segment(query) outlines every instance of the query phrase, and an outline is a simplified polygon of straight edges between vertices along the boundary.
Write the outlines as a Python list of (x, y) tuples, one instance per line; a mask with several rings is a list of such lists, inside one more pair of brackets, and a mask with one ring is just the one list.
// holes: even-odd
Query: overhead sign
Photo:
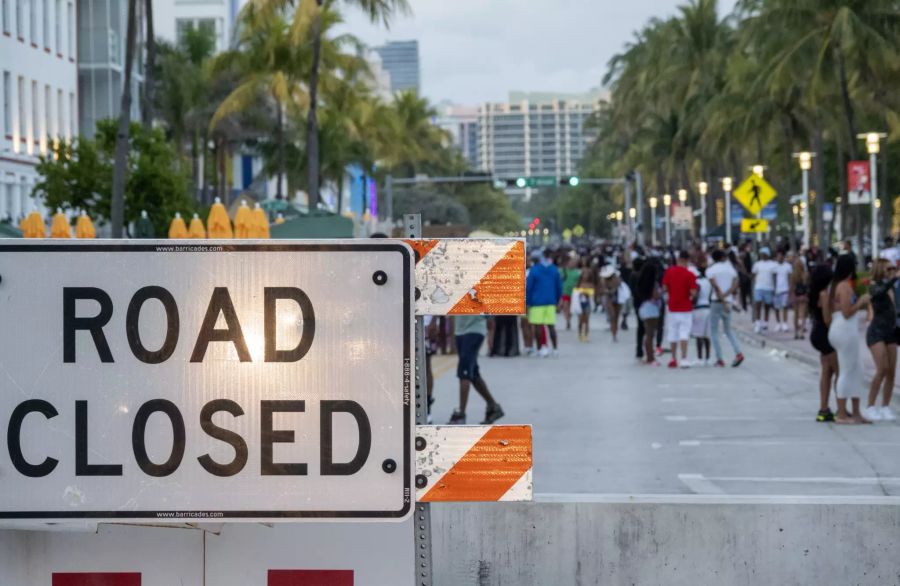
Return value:
[(691, 229), (693, 225), (693, 209), (689, 206), (672, 204), (672, 224), (677, 229)]
[(776, 197), (777, 193), (773, 187), (760, 176), (753, 174), (744, 181), (738, 188), (734, 190), (733, 195), (752, 215), (757, 215)]
[(847, 165), (848, 191), (848, 203), (852, 205), (871, 204), (870, 167), (869, 161), (850, 161)]
[(0, 413), (8, 448), (0, 451), (0, 519), (148, 521), (279, 520), (311, 518), (398, 519), (408, 516), (413, 496), (411, 388), (413, 323), (413, 252), (397, 241), (312, 241), (301, 244), (208, 242), (198, 246), (144, 241), (76, 244), (0, 244), (0, 370), (3, 374)]
[(746, 218), (741, 221), (741, 233), (767, 233), (769, 229), (769, 221), (762, 219)]

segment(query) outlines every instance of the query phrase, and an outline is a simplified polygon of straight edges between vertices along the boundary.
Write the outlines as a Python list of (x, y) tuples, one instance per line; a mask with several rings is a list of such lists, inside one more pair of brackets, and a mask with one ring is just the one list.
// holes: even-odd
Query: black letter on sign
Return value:
[[(169, 291), (161, 287), (155, 286), (148, 286), (138, 290), (132, 298), (129, 304), (126, 315), (126, 334), (132, 352), (136, 358), (145, 363), (156, 364), (164, 362), (171, 356), (175, 349), (178, 341), (180, 326), (178, 309), (175, 300)], [(144, 303), (151, 298), (159, 300), (165, 309), (167, 321), (166, 334), (163, 344), (158, 351), (149, 351), (143, 345), (140, 338), (139, 325), (140, 312)]]
[[(241, 362), (250, 362), (251, 360), (231, 298), (227, 288), (223, 287), (216, 287), (213, 292), (190, 362), (202, 362), (210, 342), (232, 342), (237, 352)], [(215, 325), (221, 312), (224, 316), (227, 328), (223, 330), (215, 329)]]
[[(265, 343), (265, 362), (296, 362), (303, 358), (310, 349), (315, 332), (315, 317), (313, 307), (309, 298), (301, 289), (290, 287), (266, 287), (264, 291), (264, 321)], [(276, 301), (280, 299), (294, 300), (301, 308), (303, 324), (300, 341), (293, 350), (277, 350), (277, 344)]]
[(75, 402), (76, 414), (75, 430), (76, 434), (75, 440), (76, 446), (76, 476), (122, 476), (122, 466), (110, 464), (88, 464), (88, 402), (85, 400), (78, 400)]
[[(76, 330), (89, 330), (92, 337), (102, 363), (112, 363), (114, 360), (102, 328), (109, 322), (113, 313), (113, 302), (107, 293), (99, 288), (85, 287), (64, 287), (63, 330), (64, 363), (76, 363)], [(100, 305), (100, 311), (98, 315), (92, 318), (76, 317), (76, 303), (79, 299), (97, 301)]]
[[(175, 404), (170, 401), (162, 399), (156, 399), (145, 402), (139, 409), (135, 417), (132, 432), (132, 439), (133, 449), (138, 466), (147, 474), (154, 477), (162, 477), (170, 475), (180, 466), (185, 450), (185, 428), (183, 418)], [(167, 461), (162, 464), (156, 464), (150, 461), (146, 450), (145, 439), (145, 431), (148, 419), (155, 412), (162, 412), (168, 416), (173, 430), (173, 444), (171, 453)]]
[(244, 411), (236, 402), (225, 399), (219, 399), (208, 402), (202, 409), (200, 419), (202, 429), (210, 436), (232, 446), (235, 452), (235, 458), (229, 464), (220, 464), (215, 462), (208, 453), (198, 458), (201, 466), (211, 474), (222, 477), (228, 477), (238, 474), (246, 465), (248, 457), (248, 447), (243, 438), (236, 432), (219, 427), (212, 422), (212, 417), (215, 412), (225, 411), (236, 417), (244, 415)]
[[(359, 471), (365, 463), (369, 455), (371, 446), (371, 429), (369, 420), (363, 408), (356, 401), (342, 400), (323, 400), (321, 404), (320, 427), (320, 453), (321, 475), (326, 476), (352, 475)], [(333, 463), (333, 420), (332, 415), (337, 412), (347, 413), (353, 416), (356, 421), (359, 432), (359, 445), (355, 456), (349, 463)]]
[(42, 413), (47, 419), (55, 417), (58, 413), (54, 406), (47, 401), (32, 399), (20, 403), (13, 411), (10, 418), (7, 437), (9, 454), (14, 467), (22, 474), (29, 477), (41, 477), (49, 475), (58, 464), (58, 460), (48, 457), (40, 464), (34, 465), (26, 461), (21, 449), (21, 429), (25, 416), (32, 412)]
[(273, 463), (273, 443), (294, 443), (294, 430), (273, 430), (273, 412), (305, 412), (305, 401), (299, 400), (262, 400), (261, 405), (261, 475), (307, 475), (307, 463)]

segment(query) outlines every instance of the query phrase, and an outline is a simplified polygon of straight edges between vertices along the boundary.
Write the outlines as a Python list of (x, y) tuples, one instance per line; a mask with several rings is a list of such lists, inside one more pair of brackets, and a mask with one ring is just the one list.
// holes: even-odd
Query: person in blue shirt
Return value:
[[(541, 262), (536, 264), (529, 270), (526, 282), (526, 301), (528, 321), (534, 329), (535, 349), (539, 356), (547, 358), (551, 353), (547, 346), (545, 337), (541, 335), (543, 328), (547, 328), (554, 356), (558, 356), (558, 343), (555, 325), (557, 308), (562, 295), (562, 279), (559, 271), (552, 261), (552, 254), (550, 250), (545, 250)], [(529, 355), (533, 354), (533, 350), (529, 349)]]

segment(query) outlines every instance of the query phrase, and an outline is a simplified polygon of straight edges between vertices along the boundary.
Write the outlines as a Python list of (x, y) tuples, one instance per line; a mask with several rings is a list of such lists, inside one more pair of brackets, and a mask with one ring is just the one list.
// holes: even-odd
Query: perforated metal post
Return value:
[[(415, 503), (414, 524), (414, 537), (416, 582), (417, 586), (432, 586), (432, 554), (430, 508), (429, 503)], [(416, 425), (427, 425), (427, 417), (428, 405), (425, 358), (425, 329), (423, 316), (416, 316), (415, 321), (416, 326), (415, 383), (415, 416)], [(404, 218), (404, 230), (407, 238), (422, 238), (421, 214), (406, 214)], [(416, 486), (418, 487), (420, 479), (416, 477)], [(416, 293), (417, 299), (419, 294), (418, 289)]]

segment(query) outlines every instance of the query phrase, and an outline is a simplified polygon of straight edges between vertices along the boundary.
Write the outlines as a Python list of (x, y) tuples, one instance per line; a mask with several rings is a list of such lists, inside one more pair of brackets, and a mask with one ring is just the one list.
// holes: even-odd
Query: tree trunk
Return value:
[[(826, 198), (824, 163), (824, 143), (821, 129), (817, 124), (815, 129), (812, 134), (812, 148), (817, 157), (813, 159), (812, 180), (812, 186), (816, 194), (816, 215), (815, 215), (817, 239), (819, 248), (824, 250), (830, 242), (830, 237), (825, 228), (824, 213)], [(811, 209), (806, 213), (812, 213)], [(832, 214), (832, 223), (834, 217)]]
[(285, 153), (285, 140), (283, 107), (276, 97), (277, 119), (277, 137), (278, 159), (277, 185), (276, 188), (276, 199), (280, 200), (284, 199), (283, 184), (286, 172)]
[[(307, 133), (307, 158), (309, 211), (317, 209), (319, 200), (319, 154), (317, 108), (317, 98), (321, 52), (321, 25), (320, 14), (317, 15), (313, 24), (312, 35), (313, 46), (312, 65), (309, 82), (309, 107)], [(316, 0), (320, 10), (324, 0)]]
[(848, 231), (849, 217), (848, 195), (846, 192), (846, 170), (843, 144), (839, 137), (837, 137), (836, 144), (836, 150), (838, 181), (838, 188), (837, 192), (840, 198), (840, 207), (841, 215), (840, 230), (842, 239), (847, 238)]
[(142, 122), (145, 129), (149, 130), (151, 129), (154, 116), (155, 80), (155, 69), (156, 51), (153, 14), (152, 5), (152, 0), (145, 0), (146, 37), (146, 62), (144, 80), (144, 87), (142, 109)]
[(111, 225), (113, 238), (122, 238), (124, 225), (124, 194), (129, 144), (129, 130), (132, 98), (131, 91), (132, 65), (134, 57), (136, 38), (136, 0), (129, 0), (127, 16), (126, 52), (122, 94), (116, 139), (111, 204)]
[(849, 85), (847, 77), (845, 61), (843, 52), (839, 46), (836, 50), (838, 55), (840, 87), (842, 103), (848, 132), (850, 160), (857, 160), (857, 147), (856, 143), (857, 132), (855, 124), (855, 114), (849, 92)]

